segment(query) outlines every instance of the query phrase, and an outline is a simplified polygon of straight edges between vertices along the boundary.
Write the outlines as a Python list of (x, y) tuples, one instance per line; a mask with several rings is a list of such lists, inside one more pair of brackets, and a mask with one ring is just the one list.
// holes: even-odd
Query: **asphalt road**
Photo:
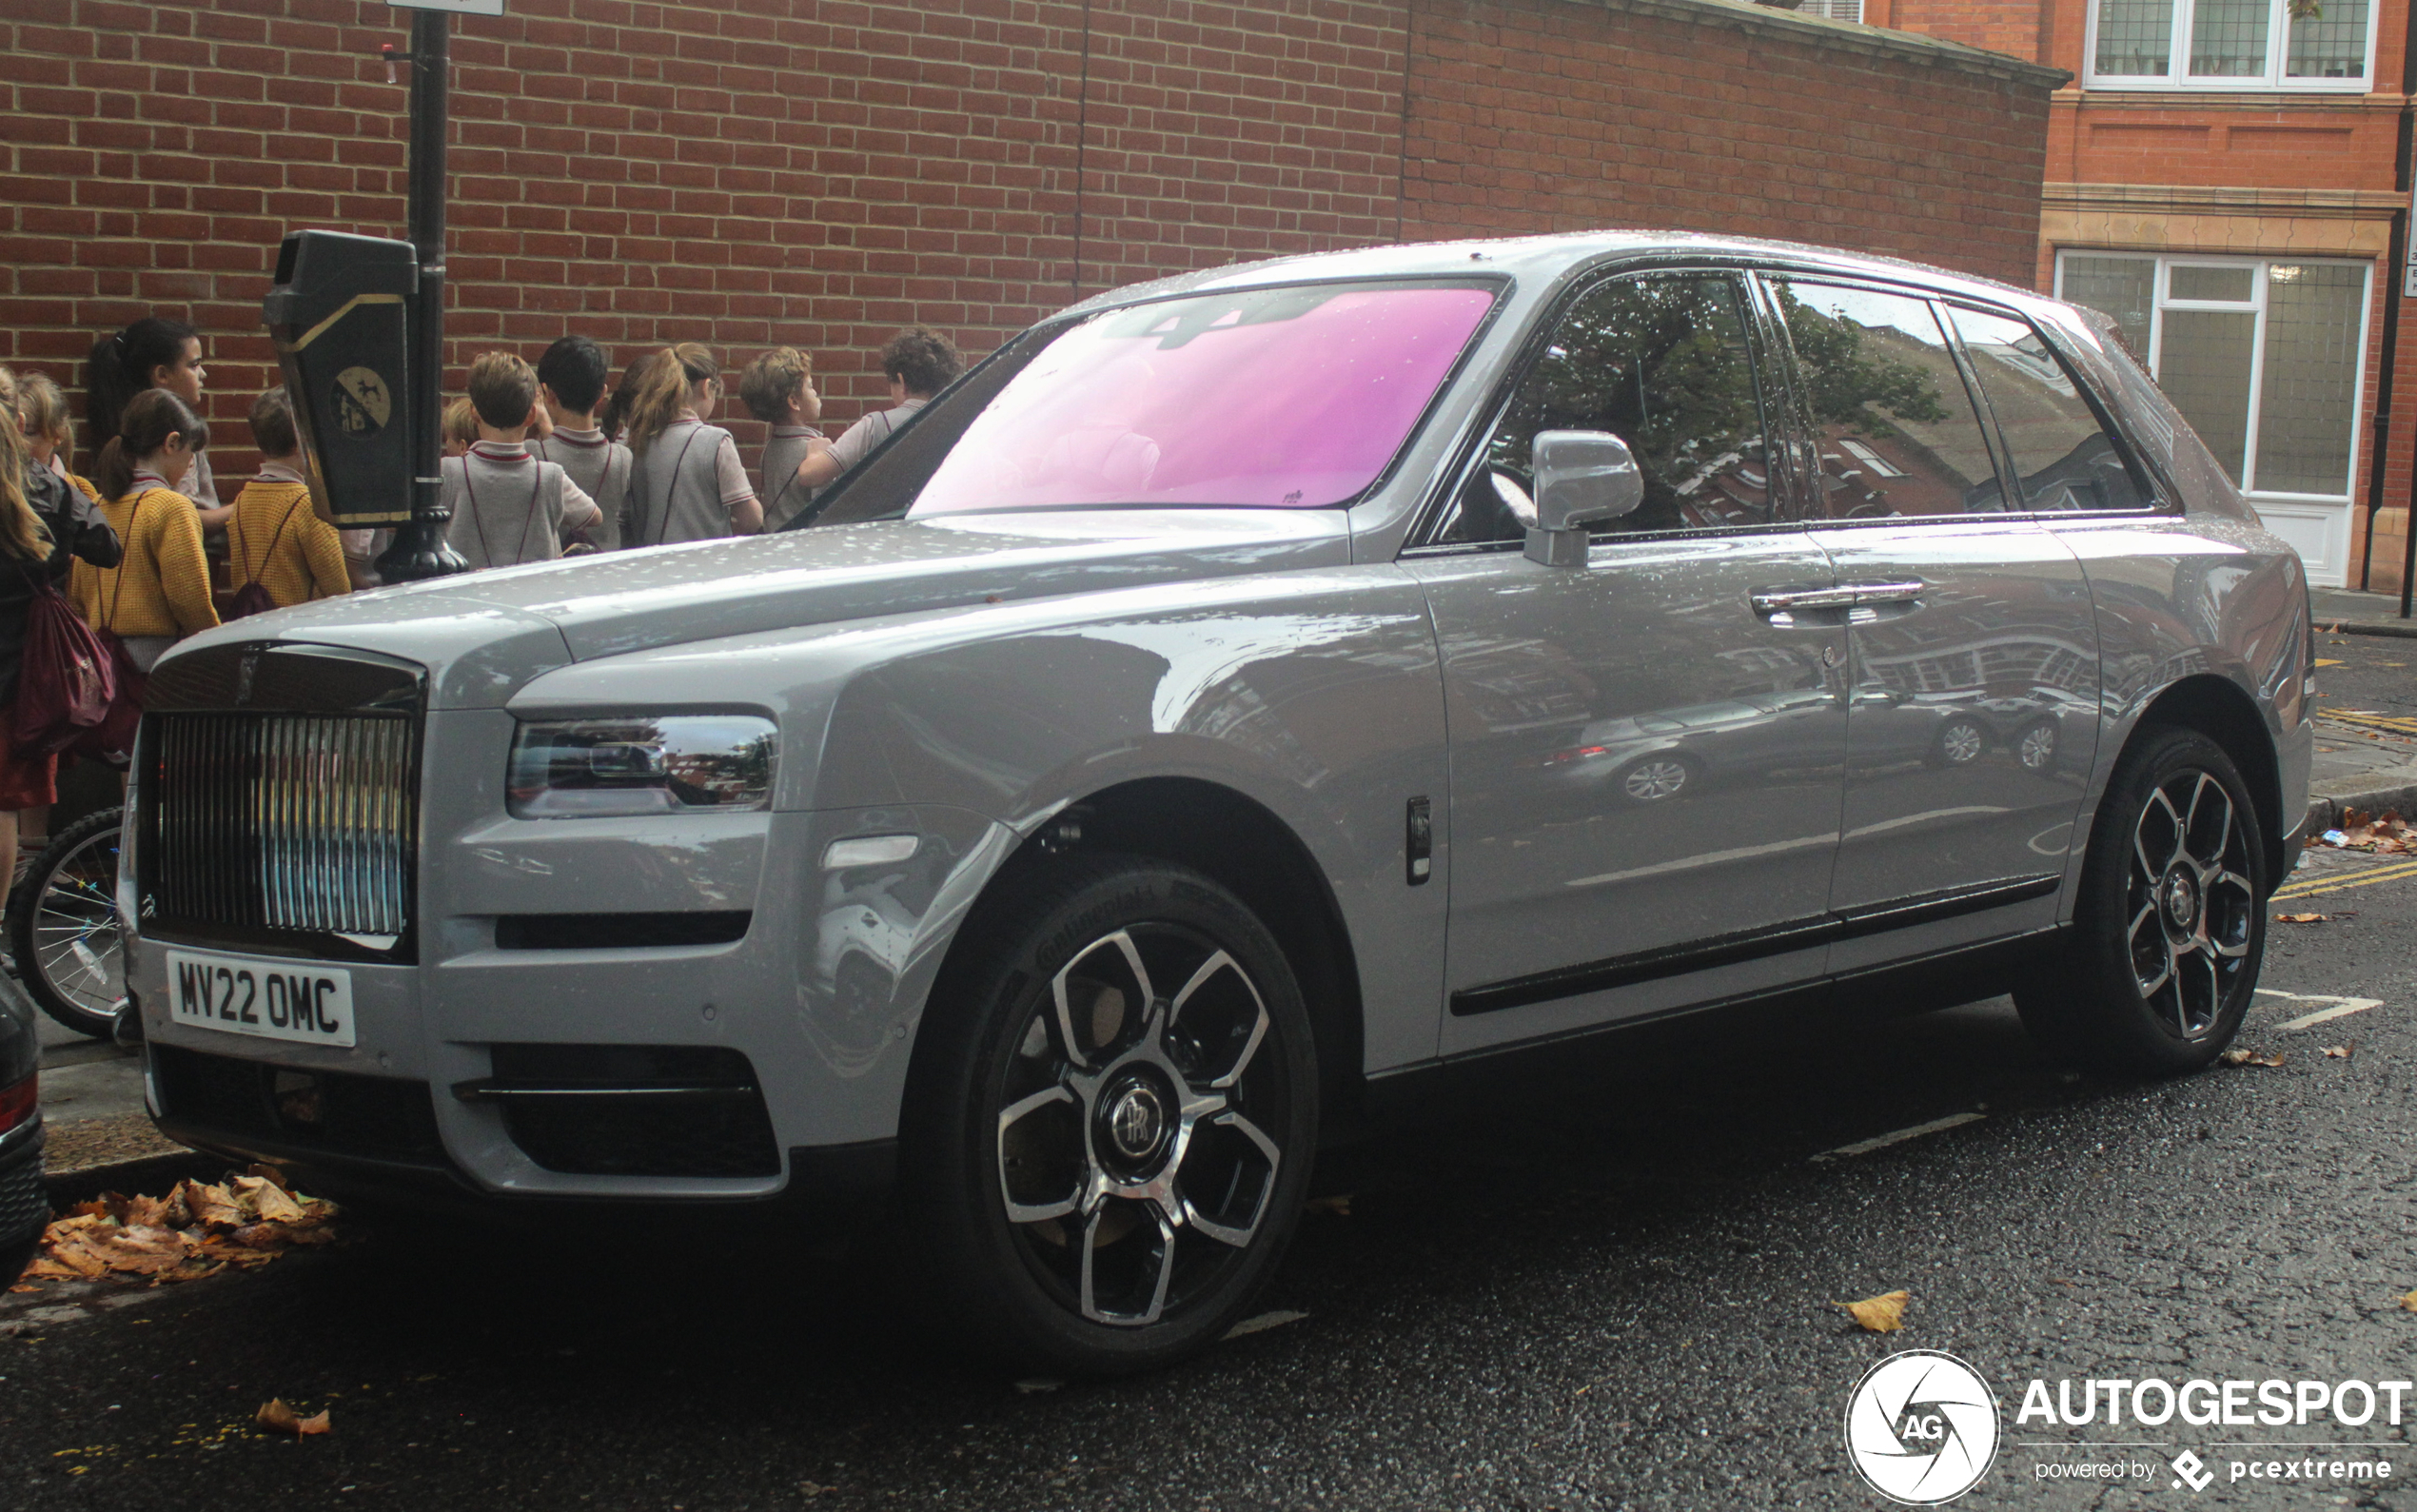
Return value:
[[(460, 1222), (368, 1223), (352, 1247), (81, 1310), (23, 1296), (0, 1349), (0, 1507), (153, 1508), (346, 1506), (550, 1508), (1444, 1508), (1881, 1506), (1850, 1470), (1839, 1425), (1857, 1377), (1896, 1349), (1951, 1350), (1992, 1383), (2007, 1420), (1994, 1468), (1960, 1506), (2417, 1506), (2409, 1427), (2087, 1429), (2013, 1421), (2029, 1379), (2407, 1379), (2417, 1374), (2413, 1198), (2417, 881), (2359, 882), (2374, 858), (2320, 852), (2302, 876), (2331, 887), (2281, 909), (2352, 915), (2274, 929), (2265, 985), (2305, 997), (2380, 998), (2381, 1005), (2300, 1031), (2281, 1027), (2327, 1004), (2262, 996), (2242, 1043), (2284, 1059), (2152, 1087), (2078, 1082), (2041, 1063), (2003, 1000), (1907, 1020), (1804, 1025), (1792, 1037), (1704, 1025), (1639, 1051), (1633, 1065), (1383, 1145), (1325, 1173), (1348, 1212), (1315, 1211), (1263, 1306), (1304, 1315), (1152, 1379), (1032, 1389), (959, 1359), (879, 1265), (818, 1263), (796, 1242), (702, 1215), (671, 1231), (501, 1233)], [(2229, 1462), (2310, 1451), (2228, 1446), (2250, 1440), (2381, 1440), (2396, 1479), (2351, 1488), (2230, 1482)], [(333, 1432), (301, 1443), (255, 1435), (249, 1417), (268, 1397), (332, 1411)], [(1830, 1304), (1910, 1290), (1903, 1332), (1866, 1334)], [(2139, 1485), (2040, 1480), (2041, 1467), (2114, 1458), (2156, 1471)], [(2191, 1446), (2217, 1475), (2202, 1493), (2178, 1487), (2164, 1461)], [(1960, 1126), (1824, 1160), (1823, 1152), (1968, 1113)]]

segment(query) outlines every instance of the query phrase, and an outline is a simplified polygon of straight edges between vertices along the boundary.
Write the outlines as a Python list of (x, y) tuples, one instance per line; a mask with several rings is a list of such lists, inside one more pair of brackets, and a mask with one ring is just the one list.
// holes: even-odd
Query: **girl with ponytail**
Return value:
[(136, 668), (146, 674), (175, 639), (219, 624), (203, 544), (202, 521), (192, 500), (173, 486), (207, 444), (208, 428), (180, 398), (162, 387), (137, 393), (123, 409), (119, 433), (103, 449), (94, 472), (108, 522), (124, 544), (123, 560), (113, 567), (77, 564), (70, 596), (94, 630), (119, 638)]
[[(120, 433), (126, 409), (139, 394), (155, 389), (170, 393), (198, 414), (205, 377), (202, 342), (194, 327), (183, 321), (148, 316), (94, 344), (87, 367), (88, 439), (95, 455)], [(195, 504), (206, 526), (220, 527), (232, 509), (222, 506), (206, 454), (195, 451), (187, 476), (167, 481)]]
[(754, 534), (762, 527), (762, 511), (730, 432), (706, 423), (721, 393), (718, 364), (703, 344), (686, 343), (658, 350), (632, 367), (614, 402), (627, 426), (621, 438), (634, 452), (625, 546), (645, 546)]
[(38, 846), (49, 805), (55, 801), (56, 755), (17, 746), (12, 731), (29, 614), (37, 598), (66, 582), (73, 557), (106, 567), (119, 560), (119, 541), (91, 500), (32, 456), (21, 428), (27, 396), (6, 368), (0, 373), (0, 876), (14, 877), (21, 823)]

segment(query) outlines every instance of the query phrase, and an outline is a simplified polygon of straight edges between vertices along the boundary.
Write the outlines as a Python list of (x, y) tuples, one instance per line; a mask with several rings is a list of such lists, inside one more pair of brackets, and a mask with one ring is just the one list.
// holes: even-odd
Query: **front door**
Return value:
[[(1840, 845), (1830, 904), (1842, 933), (1831, 965), (1838, 972), (2047, 927), (2054, 922), (2058, 891), (2081, 840), (2074, 824), (2095, 752), (2098, 675), (2092, 597), (2077, 559), (2055, 536), (2022, 513), (2073, 506), (2074, 491), (2107, 487), (2107, 474), (2063, 459), (2028, 476), (2010, 464), (1980, 381), (1999, 379), (1998, 419), (2019, 407), (2025, 416), (2064, 379), (2048, 354), (2010, 353), (2001, 374), (1959, 354), (1954, 308), (1911, 293), (1796, 279), (1775, 285), (1813, 413), (1825, 520), (1814, 526), (1843, 593), (1852, 591), (1846, 766)], [(2007, 480), (2031, 496), (2008, 500)]]
[[(1573, 298), (1465, 476), (1444, 520), (1403, 562), (1425, 586), (1442, 646), (1452, 767), (1447, 1012), (1440, 1049), (1445, 1055), (1761, 991), (1819, 975), (1826, 951), (1818, 941), (1835, 847), (1844, 738), (1842, 616), (1757, 613), (1755, 596), (1829, 587), (1829, 562), (1806, 531), (1778, 519), (1757, 347), (1741, 284), (1726, 272), (1686, 272), (1611, 279)], [(1523, 555), (1533, 436), (1543, 429), (1609, 430), (1629, 442), (1645, 479), (1645, 501), (1633, 515), (1598, 531), (1583, 567), (1543, 566)]]

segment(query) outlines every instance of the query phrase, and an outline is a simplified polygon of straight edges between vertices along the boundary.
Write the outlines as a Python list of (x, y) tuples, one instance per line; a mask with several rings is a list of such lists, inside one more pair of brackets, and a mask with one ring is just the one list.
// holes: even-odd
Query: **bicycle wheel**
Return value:
[(109, 809), (89, 815), (56, 835), (9, 899), (9, 943), (21, 983), (38, 1006), (57, 1021), (90, 1037), (108, 1038), (126, 995), (122, 942), (114, 905), (123, 809)]

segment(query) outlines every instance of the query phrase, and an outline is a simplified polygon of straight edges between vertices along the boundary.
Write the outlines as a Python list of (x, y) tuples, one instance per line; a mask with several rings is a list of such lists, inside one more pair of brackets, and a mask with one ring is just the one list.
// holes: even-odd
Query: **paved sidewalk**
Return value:
[(2312, 616), (2319, 627), (2337, 627), (2343, 633), (2417, 638), (2417, 619), (2401, 619), (2398, 595), (2349, 590), (2315, 588), (2309, 594)]

